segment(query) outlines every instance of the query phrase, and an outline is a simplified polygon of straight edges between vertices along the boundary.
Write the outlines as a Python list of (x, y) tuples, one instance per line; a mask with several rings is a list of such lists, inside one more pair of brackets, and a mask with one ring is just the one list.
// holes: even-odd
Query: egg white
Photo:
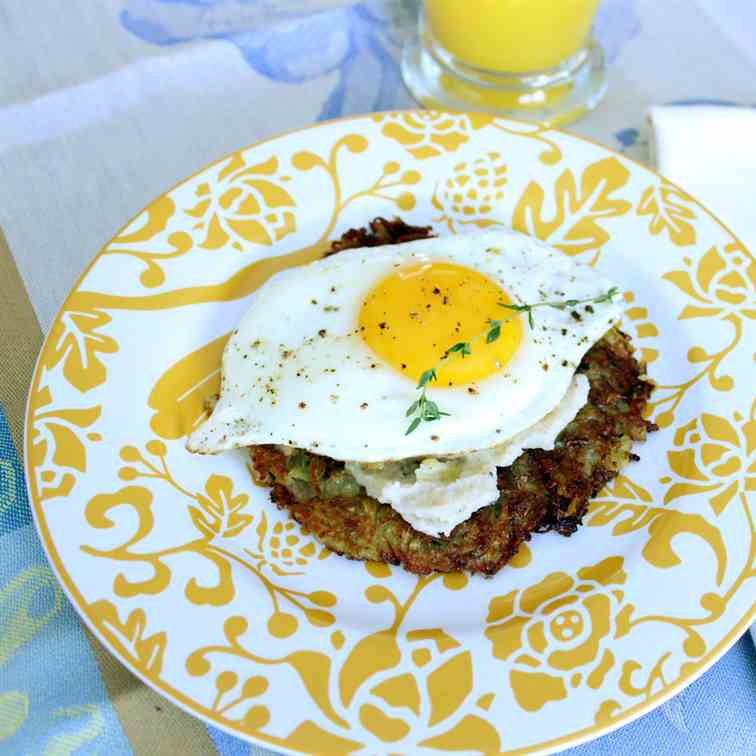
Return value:
[[(563, 399), (583, 354), (620, 318), (620, 301), (584, 307), (563, 310), (541, 307), (534, 312), (535, 328), (523, 328), (524, 337), (513, 359), (498, 372), (475, 384), (474, 393), (466, 387), (430, 388), (427, 394), (451, 415), (420, 426), (412, 435), (405, 435), (407, 407), (418, 397), (415, 383), (381, 360), (361, 339), (357, 325), (361, 302), (374, 286), (397, 268), (425, 261), (449, 261), (472, 268), (492, 279), (517, 303), (601, 297), (614, 285), (607, 278), (536, 240), (513, 231), (496, 231), (419, 240), (402, 245), (351, 250), (275, 276), (262, 287), (225, 348), (220, 398), (210, 418), (190, 436), (187, 446), (193, 452), (208, 453), (257, 444), (281, 444), (308, 450), (339, 460), (377, 462), (413, 457), (456, 455), (498, 446), (537, 423)], [(501, 319), (503, 310), (490, 315)]]

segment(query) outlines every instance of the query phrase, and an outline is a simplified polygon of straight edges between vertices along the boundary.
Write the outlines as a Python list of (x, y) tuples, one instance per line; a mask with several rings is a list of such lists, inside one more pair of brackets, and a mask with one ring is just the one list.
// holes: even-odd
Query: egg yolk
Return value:
[[(387, 363), (415, 382), (425, 370), (435, 367), (439, 381), (433, 387), (450, 387), (480, 381), (502, 368), (514, 355), (522, 339), (523, 328), (520, 316), (499, 306), (512, 302), (507, 293), (487, 277), (476, 271), (453, 263), (441, 262), (423, 262), (398, 269), (375, 286), (364, 299), (359, 315), (360, 334), (369, 347)], [(491, 328), (490, 319), (502, 320), (499, 339), (486, 343), (486, 335)], [(459, 342), (470, 342), (471, 354), (465, 356), (459, 351), (446, 355), (448, 349)]]

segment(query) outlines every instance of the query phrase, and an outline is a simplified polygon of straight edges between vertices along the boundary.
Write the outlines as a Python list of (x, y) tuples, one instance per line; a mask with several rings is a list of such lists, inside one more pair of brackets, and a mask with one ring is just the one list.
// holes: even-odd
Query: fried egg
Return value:
[[(527, 236), (508, 230), (418, 240), (401, 245), (350, 250), (274, 276), (258, 291), (224, 351), (220, 397), (209, 419), (189, 437), (188, 449), (205, 454), (255, 444), (276, 444), (304, 449), (339, 460), (370, 463), (419, 457), (462, 455), (503, 446), (553, 412), (567, 394), (582, 356), (620, 317), (619, 299), (555, 308), (548, 303), (604, 298), (614, 284), (595, 271)], [(427, 398), (445, 413), (436, 420), (421, 423), (408, 435), (408, 409), (419, 398), (418, 380), (432, 368), (436, 377), (426, 385)], [(449, 353), (450, 347), (464, 343), (470, 346)]]

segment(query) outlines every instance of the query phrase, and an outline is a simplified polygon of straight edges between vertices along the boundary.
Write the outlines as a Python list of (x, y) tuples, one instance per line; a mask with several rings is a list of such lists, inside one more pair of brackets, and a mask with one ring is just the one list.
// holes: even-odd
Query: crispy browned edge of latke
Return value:
[[(492, 575), (502, 568), (533, 533), (554, 530), (564, 535), (571, 535), (580, 524), (591, 499), (629, 461), (639, 458), (630, 451), (634, 441), (642, 441), (655, 426), (642, 418), (653, 385), (645, 378), (645, 367), (635, 360), (629, 337), (614, 327), (586, 353), (577, 371), (587, 374), (590, 385), (589, 401), (564, 429), (554, 450), (527, 450), (510, 467), (498, 469), (499, 500), (477, 512), (455, 528), (449, 537), (432, 537), (414, 530), (393, 508), (367, 496), (325, 498), (315, 497), (300, 503), (283, 483), (287, 475), (287, 456), (271, 445), (250, 447), (252, 466), (257, 482), (272, 486), (272, 500), (334, 552), (350, 558), (400, 564), (412, 573), (423, 574), (461, 570)], [(375, 218), (367, 229), (350, 229), (332, 244), (331, 254), (351, 248), (399, 243), (433, 236), (431, 229), (407, 225), (404, 221)], [(330, 466), (341, 464), (308, 452), (310, 483), (319, 494), (318, 480)]]

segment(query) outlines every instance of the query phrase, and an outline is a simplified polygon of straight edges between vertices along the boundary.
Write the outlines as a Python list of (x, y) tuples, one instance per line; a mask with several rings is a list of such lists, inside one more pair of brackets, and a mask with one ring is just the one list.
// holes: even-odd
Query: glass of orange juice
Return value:
[(423, 0), (417, 34), (406, 43), (403, 53), (402, 69), (405, 82), (415, 98), (425, 106), (440, 109), (482, 111), (553, 124), (571, 122), (596, 106), (606, 90), (606, 73), (602, 50), (591, 34), (592, 25), (600, 0)]

